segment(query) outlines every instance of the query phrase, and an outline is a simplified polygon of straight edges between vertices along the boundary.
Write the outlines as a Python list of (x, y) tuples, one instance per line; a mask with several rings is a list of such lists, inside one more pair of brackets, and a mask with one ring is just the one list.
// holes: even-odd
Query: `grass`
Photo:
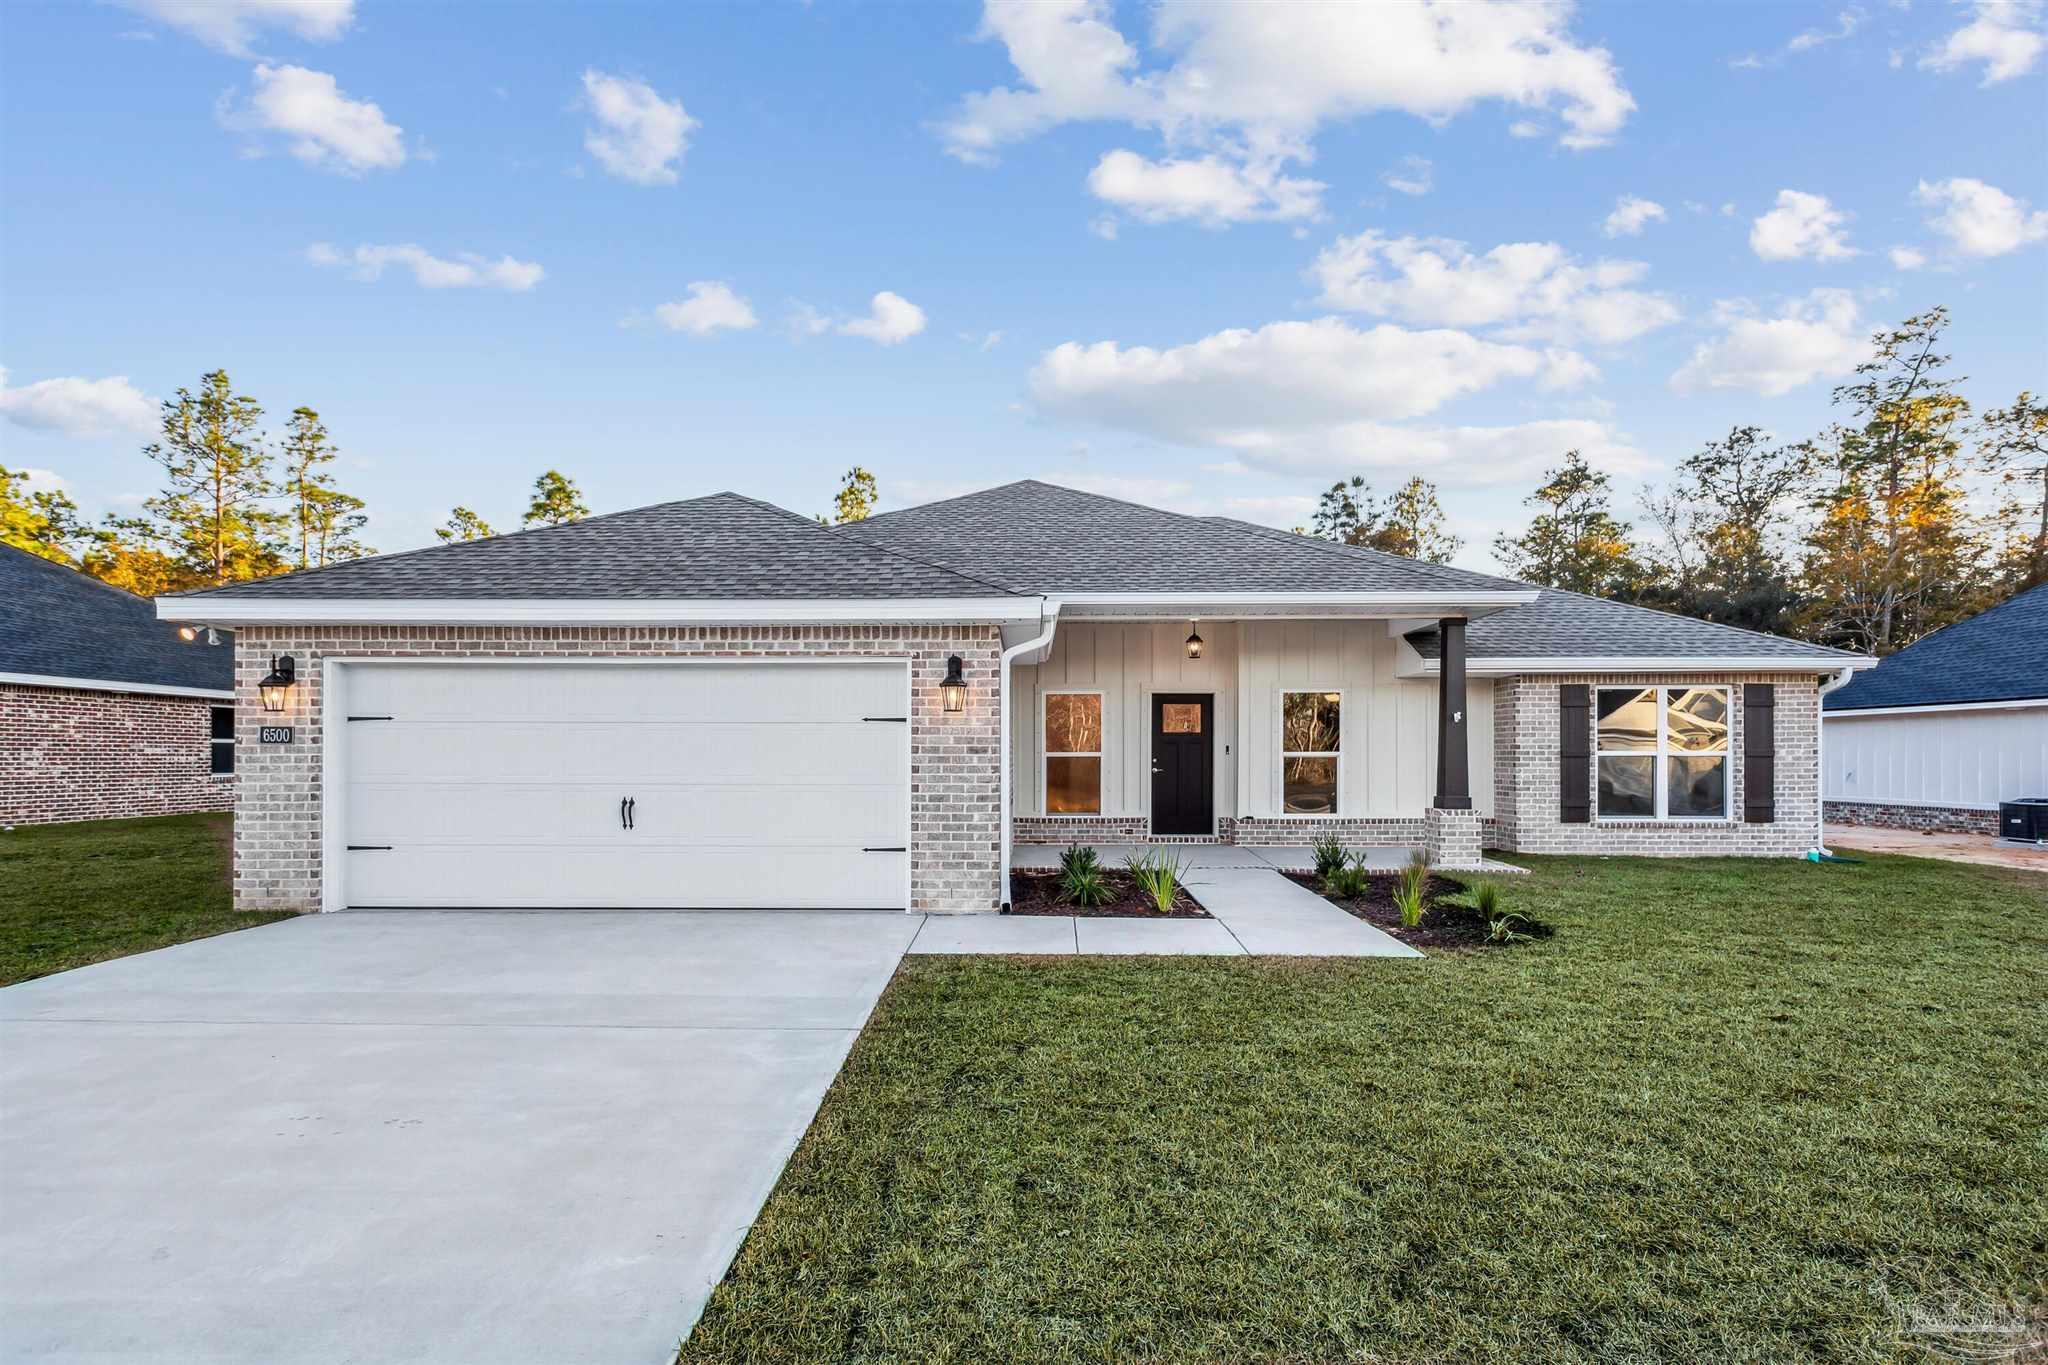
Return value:
[(1901, 1323), (1912, 1309), (2014, 1304), (2040, 1322), (2048, 1296), (2048, 1009), (2048, 879), (1999, 870), (1879, 856), (1858, 867), (1783, 862), (1526, 859), (1537, 875), (1506, 884), (1502, 904), (1557, 926), (1549, 942), (1413, 961), (908, 958), (682, 1355), (684, 1361), (1531, 1361), (1759, 1361), (1928, 1359)]
[(224, 813), (22, 827), (0, 834), (0, 986), (96, 962), (289, 917), (284, 912), (236, 912), (231, 908), (230, 873), (232, 816)]

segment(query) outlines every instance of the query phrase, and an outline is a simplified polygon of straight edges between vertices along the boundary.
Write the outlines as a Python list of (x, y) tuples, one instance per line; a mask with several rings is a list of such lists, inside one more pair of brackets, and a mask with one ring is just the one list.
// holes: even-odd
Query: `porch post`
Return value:
[(1442, 618), (1439, 623), (1440, 649), (1440, 683), (1435, 808), (1450, 810), (1471, 810), (1467, 729), (1466, 644), (1466, 621), (1462, 618)]

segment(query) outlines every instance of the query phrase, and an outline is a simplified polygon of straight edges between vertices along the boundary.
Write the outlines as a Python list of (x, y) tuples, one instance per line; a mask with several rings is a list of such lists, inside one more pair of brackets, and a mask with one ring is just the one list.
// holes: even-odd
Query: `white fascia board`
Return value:
[(235, 694), (232, 690), (210, 689), (134, 682), (14, 673), (0, 673), (0, 684), (5, 684), (92, 691), (185, 697), (232, 702)]
[(2048, 709), (2048, 697), (2037, 698), (1967, 703), (1939, 703), (1922, 705), (1863, 708), (1843, 708), (1824, 710), (1823, 715), (1826, 720), (1850, 720), (1859, 718), (1958, 712), (2036, 709)]
[[(1875, 668), (1877, 659), (1717, 656), (1569, 657), (1558, 656), (1523, 658), (1493, 657), (1467, 659), (1467, 676), (1504, 676), (1525, 674), (1677, 672), (1753, 672), (1834, 673)], [(1427, 659), (1406, 676), (1437, 676), (1439, 660)]]
[(1041, 610), (1037, 597), (877, 599), (238, 599), (233, 598), (156, 598), (159, 619), (222, 626), (352, 624), (383, 625), (599, 625), (909, 623), (936, 622), (1036, 622)]
[(1467, 592), (1364, 591), (1334, 592), (1065, 593), (1048, 595), (1048, 602), (1076, 617), (1095, 619), (1173, 619), (1192, 615), (1224, 620), (1234, 616), (1318, 619), (1385, 617), (1410, 617), (1432, 622), (1443, 617), (1478, 616), (1537, 601), (1538, 591), (1487, 590)]

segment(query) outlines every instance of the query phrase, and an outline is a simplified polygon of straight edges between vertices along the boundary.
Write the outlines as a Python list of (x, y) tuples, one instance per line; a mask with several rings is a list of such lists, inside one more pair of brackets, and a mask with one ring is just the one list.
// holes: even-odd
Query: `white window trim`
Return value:
[[(1343, 748), (1344, 734), (1349, 729), (1345, 689), (1340, 687), (1284, 686), (1275, 691), (1275, 746), (1276, 758), (1273, 819), (1307, 821), (1339, 818), (1343, 815), (1345, 763)], [(1337, 697), (1339, 706), (1339, 748), (1334, 751), (1290, 751), (1285, 748), (1285, 697), (1291, 694), (1317, 694)], [(1291, 812), (1286, 809), (1285, 766), (1289, 757), (1334, 757), (1337, 762), (1332, 810), (1320, 813)]]
[[(1040, 761), (1038, 767), (1040, 812), (1044, 818), (1068, 820), (1098, 820), (1106, 816), (1110, 713), (1104, 689), (1083, 687), (1055, 687), (1042, 689), (1040, 693), (1039, 716)], [(1051, 697), (1067, 695), (1091, 695), (1098, 698), (1099, 735), (1097, 751), (1050, 751), (1049, 746), (1049, 727), (1047, 721), (1047, 706)], [(1055, 757), (1095, 757), (1098, 761), (1097, 809), (1091, 812), (1050, 812), (1048, 762)]]
[[(1596, 687), (1593, 721), (1593, 742), (1592, 807), (1595, 824), (1703, 824), (1726, 823), (1732, 820), (1735, 697), (1733, 685), (1723, 683), (1689, 684), (1658, 683)], [(1672, 688), (1722, 691), (1729, 723), (1719, 755), (1724, 761), (1723, 808), (1719, 814), (1675, 816), (1668, 814), (1667, 761), (1672, 757), (1714, 757), (1714, 751), (1672, 750), (1669, 744), (1665, 692)], [(1657, 748), (1653, 751), (1614, 751), (1603, 753), (1599, 741), (1599, 694), (1614, 693), (1638, 694), (1645, 689), (1656, 693)], [(1656, 759), (1652, 782), (1655, 814), (1604, 816), (1599, 811), (1599, 762), (1603, 756)]]

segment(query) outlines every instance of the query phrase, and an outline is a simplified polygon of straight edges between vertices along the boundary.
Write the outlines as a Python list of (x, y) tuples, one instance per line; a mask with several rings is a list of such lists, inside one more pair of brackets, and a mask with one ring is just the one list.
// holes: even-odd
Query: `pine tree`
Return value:
[(1594, 595), (1631, 598), (1641, 590), (1650, 576), (1633, 543), (1630, 525), (1616, 519), (1609, 510), (1609, 475), (1594, 471), (1576, 449), (1566, 453), (1564, 466), (1546, 472), (1546, 481), (1525, 503), (1541, 510), (1521, 536), (1497, 535), (1493, 554), (1514, 577), (1531, 583)]
[(845, 474), (835, 498), (835, 510), (832, 524), (843, 525), (865, 520), (872, 514), (877, 498), (877, 482), (873, 474), (856, 465)]
[(1449, 563), (1464, 542), (1448, 531), (1434, 483), (1415, 475), (1382, 502), (1377, 513), (1377, 525), (1364, 542), (1377, 549), (1409, 558), (1442, 564)]
[(2029, 391), (2022, 391), (2009, 407), (1985, 412), (1979, 427), (1979, 455), (1984, 468), (1998, 477), (2004, 496), (1996, 514), (2003, 541), (2004, 590), (2013, 593), (2048, 581), (2048, 404), (2036, 399)]
[(468, 508), (459, 505), (453, 508), (447, 523), (435, 529), (436, 536), (444, 543), (470, 541), (487, 538), (497, 534), (493, 528), (477, 514)]
[(339, 455), (316, 411), (303, 407), (293, 410), (281, 451), (285, 474), (284, 493), (292, 502), (290, 516), (297, 543), (297, 568), (315, 567), (340, 560), (363, 557), (374, 552), (359, 542), (356, 535), (367, 522), (363, 500), (336, 490), (327, 468)]
[(132, 534), (176, 564), (179, 577), (200, 584), (223, 584), (277, 573), (285, 566), (280, 537), (286, 518), (264, 504), (275, 491), (270, 478), (270, 457), (258, 429), (263, 409), (252, 399), (236, 393), (224, 369), (203, 374), (197, 394), (184, 388), (162, 406), (162, 437), (143, 452), (163, 469), (167, 487), (144, 503), (144, 517), (110, 523), (110, 530)]
[(582, 519), (590, 514), (576, 485), (559, 471), (549, 469), (536, 479), (529, 507), (522, 520), (523, 527), (556, 526)]
[(61, 488), (29, 489), (29, 474), (0, 465), (0, 542), (67, 566), (76, 564), (78, 549), (91, 537), (79, 514), (76, 505)]

